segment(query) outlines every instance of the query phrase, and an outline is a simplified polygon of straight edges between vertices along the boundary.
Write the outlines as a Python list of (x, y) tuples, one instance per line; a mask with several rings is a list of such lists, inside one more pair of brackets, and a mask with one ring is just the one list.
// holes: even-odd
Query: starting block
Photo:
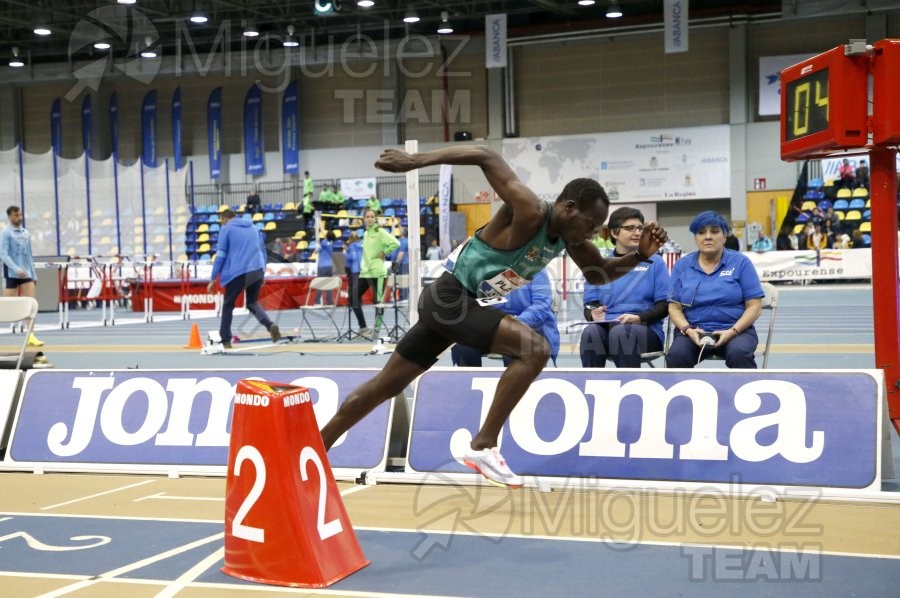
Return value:
[(226, 490), (224, 573), (244, 580), (284, 586), (312, 588), (326, 587), (368, 565), (354, 532), (330, 468), (315, 418), (309, 390), (301, 387), (254, 380), (241, 380), (237, 384), (233, 407)]

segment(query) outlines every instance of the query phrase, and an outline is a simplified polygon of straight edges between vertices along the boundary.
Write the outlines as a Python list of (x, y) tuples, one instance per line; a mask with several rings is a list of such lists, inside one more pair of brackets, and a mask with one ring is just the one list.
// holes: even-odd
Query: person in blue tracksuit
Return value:
[[(754, 353), (759, 341), (754, 325), (761, 312), (764, 293), (753, 263), (744, 254), (725, 248), (725, 242), (729, 229), (728, 221), (715, 212), (707, 211), (699, 214), (691, 223), (689, 229), (694, 235), (698, 251), (683, 257), (675, 264), (672, 274), (672, 289), (669, 299), (669, 317), (676, 332), (666, 358), (667, 366), (673, 368), (692, 368), (700, 361), (712, 355), (723, 357), (728, 368), (757, 368)], [(706, 344), (710, 336), (713, 344)]]
[[(21, 209), (14, 205), (7, 208), (8, 225), (0, 233), (0, 259), (3, 271), (3, 295), (9, 297), (22, 296), (35, 298), (37, 279), (33, 258), (30, 233), (23, 226), (24, 217)], [(41, 346), (45, 344), (32, 333), (27, 340), (28, 346)]]
[[(661, 351), (664, 345), (664, 332), (662, 323), (666, 316), (670, 281), (668, 270), (662, 258), (656, 254), (650, 257), (649, 263), (641, 263), (621, 277), (605, 285), (585, 285), (584, 300), (585, 319), (589, 322), (583, 329), (579, 348), (583, 367), (605, 367), (607, 360), (612, 360), (618, 368), (639, 368), (641, 353)], [(615, 245), (612, 255), (619, 257), (633, 252), (638, 246), (644, 227), (644, 216), (639, 210), (628, 207), (616, 209), (610, 216), (608, 228)]]
[(231, 348), (232, 335), (231, 326), (235, 304), (240, 293), (246, 291), (246, 304), (249, 311), (270, 334), (274, 342), (281, 338), (279, 327), (273, 323), (259, 302), (259, 295), (264, 282), (266, 263), (266, 251), (263, 237), (250, 220), (236, 217), (236, 213), (229, 209), (220, 213), (220, 220), (222, 224), (217, 243), (216, 255), (208, 288), (209, 293), (213, 293), (217, 277), (224, 288), (224, 295), (220, 325), (220, 335), (224, 348)]
[[(508, 294), (504, 303), (500, 303), (494, 308), (511, 315), (543, 336), (549, 343), (551, 350), (551, 358), (555, 366), (560, 347), (560, 339), (554, 307), (555, 301), (550, 279), (545, 269), (536, 275), (530, 283)], [(451, 357), (454, 365), (462, 367), (481, 367), (483, 352), (471, 346), (456, 344), (451, 348)], [(509, 365), (509, 358), (504, 356), (503, 361), (504, 365)]]

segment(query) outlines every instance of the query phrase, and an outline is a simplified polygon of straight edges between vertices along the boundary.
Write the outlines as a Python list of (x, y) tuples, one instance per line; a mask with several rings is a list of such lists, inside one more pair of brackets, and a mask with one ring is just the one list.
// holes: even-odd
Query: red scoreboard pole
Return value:
[(900, 299), (898, 295), (898, 284), (900, 280), (898, 265), (898, 236), (896, 148), (876, 147), (870, 150), (871, 167), (870, 172), (872, 241), (871, 247), (875, 350), (876, 366), (884, 371), (889, 414), (895, 428), (900, 432), (900, 332)]

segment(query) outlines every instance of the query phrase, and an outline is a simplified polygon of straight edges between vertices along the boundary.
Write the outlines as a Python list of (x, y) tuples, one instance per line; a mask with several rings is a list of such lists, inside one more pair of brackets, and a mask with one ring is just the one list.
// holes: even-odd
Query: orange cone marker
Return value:
[(194, 323), (192, 326), (189, 339), (189, 343), (183, 348), (188, 349), (202, 349), (203, 346), (201, 341), (200, 332), (198, 324)]
[(361, 550), (330, 468), (313, 409), (309, 390), (301, 387), (255, 380), (241, 380), (237, 384), (233, 410), (226, 489), (224, 574), (255, 582), (294, 587), (319, 588), (329, 586), (369, 564)]

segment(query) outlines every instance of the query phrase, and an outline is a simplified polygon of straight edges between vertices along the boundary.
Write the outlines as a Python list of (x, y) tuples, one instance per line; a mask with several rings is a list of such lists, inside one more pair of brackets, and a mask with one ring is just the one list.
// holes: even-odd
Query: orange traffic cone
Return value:
[(202, 345), (199, 328), (198, 324), (194, 323), (191, 329), (188, 345), (183, 348), (187, 349), (202, 349)]

